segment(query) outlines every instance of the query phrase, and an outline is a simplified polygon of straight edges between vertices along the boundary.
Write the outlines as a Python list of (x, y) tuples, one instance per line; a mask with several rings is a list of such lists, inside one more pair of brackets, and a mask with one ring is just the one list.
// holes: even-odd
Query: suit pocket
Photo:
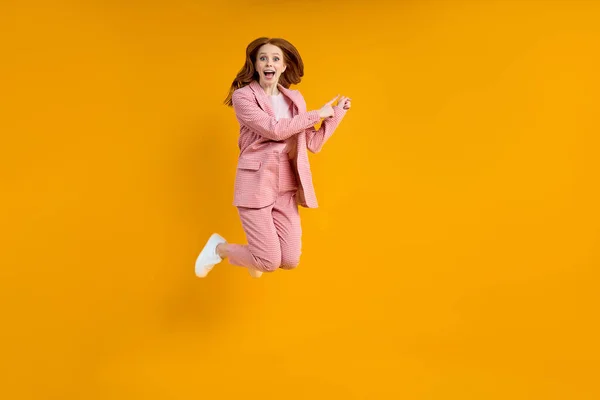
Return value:
[(242, 158), (238, 159), (234, 191), (234, 205), (238, 206), (254, 208), (260, 208), (272, 204), (275, 200), (277, 193), (277, 165), (267, 160), (262, 160)]
[(238, 161), (238, 169), (257, 171), (259, 170), (261, 165), (261, 161), (258, 160), (240, 159)]

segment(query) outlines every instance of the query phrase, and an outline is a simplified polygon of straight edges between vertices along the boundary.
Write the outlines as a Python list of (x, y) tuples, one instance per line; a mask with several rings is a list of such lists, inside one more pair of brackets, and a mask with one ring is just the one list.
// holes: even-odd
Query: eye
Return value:
[(279, 58), (277, 57), (275, 57), (275, 61), (279, 61)]

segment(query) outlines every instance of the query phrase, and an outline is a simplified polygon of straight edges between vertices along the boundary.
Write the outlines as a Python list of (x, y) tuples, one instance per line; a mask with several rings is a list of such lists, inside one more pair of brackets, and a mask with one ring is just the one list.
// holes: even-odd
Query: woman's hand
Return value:
[(330, 101), (323, 106), (319, 111), (319, 116), (322, 118), (332, 117), (334, 115), (334, 111), (332, 105), (332, 103), (339, 97), (339, 93)]
[[(319, 110), (319, 114), (321, 118), (333, 117), (334, 111), (332, 105), (339, 96), (338, 93), (332, 100), (327, 103)], [(337, 106), (345, 110), (349, 110), (351, 107), (351, 99), (345, 96), (341, 96), (338, 101)]]
[(351, 99), (347, 97), (343, 96), (342, 96), (339, 101), (338, 100), (337, 106), (342, 108), (345, 110), (349, 110), (351, 107)]

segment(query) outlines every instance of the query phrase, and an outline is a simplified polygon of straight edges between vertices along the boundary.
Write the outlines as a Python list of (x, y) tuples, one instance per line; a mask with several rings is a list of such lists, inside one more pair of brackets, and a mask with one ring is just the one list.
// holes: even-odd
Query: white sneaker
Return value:
[(250, 268), (248, 268), (248, 271), (250, 275), (254, 278), (260, 278), (264, 272)]
[(210, 237), (202, 250), (197, 258), (195, 265), (195, 272), (198, 277), (203, 278), (207, 276), (214, 266), (222, 261), (222, 258), (217, 254), (216, 249), (217, 245), (222, 243), (226, 243), (226, 240), (217, 233), (213, 233)]

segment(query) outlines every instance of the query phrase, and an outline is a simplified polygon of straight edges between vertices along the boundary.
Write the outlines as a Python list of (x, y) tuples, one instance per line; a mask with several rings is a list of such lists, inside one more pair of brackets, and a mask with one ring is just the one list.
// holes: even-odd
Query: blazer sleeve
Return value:
[(319, 129), (317, 131), (312, 125), (306, 132), (306, 136), (307, 148), (313, 153), (318, 153), (322, 148), (325, 143), (332, 135), (344, 117), (347, 111), (341, 107), (333, 106), (334, 114), (332, 117), (324, 119)]
[[(333, 106), (334, 114), (331, 118), (324, 118), (318, 131), (314, 127), (315, 123), (306, 129), (306, 140), (307, 148), (313, 153), (318, 153), (322, 148), (325, 143), (332, 135), (343, 118), (346, 114), (347, 110), (345, 110), (341, 107)], [(300, 103), (300, 113), (306, 109), (306, 103), (301, 93), (296, 89)]]
[(291, 118), (283, 118), (278, 121), (273, 117), (259, 107), (253, 96), (238, 89), (232, 95), (232, 101), (236, 116), (239, 122), (247, 126), (266, 138), (279, 141), (284, 140), (317, 124), (320, 121), (319, 110), (301, 112), (297, 115)]

